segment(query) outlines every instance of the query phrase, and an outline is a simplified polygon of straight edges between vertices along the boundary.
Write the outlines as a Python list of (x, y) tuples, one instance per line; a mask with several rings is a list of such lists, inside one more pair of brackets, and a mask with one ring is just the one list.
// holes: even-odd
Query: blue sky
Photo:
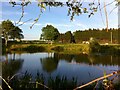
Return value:
[[(99, 10), (95, 15), (90, 18), (88, 18), (88, 14), (84, 14), (79, 16), (75, 16), (73, 21), (70, 21), (70, 16), (67, 16), (67, 7), (56, 7), (58, 8), (52, 7), (49, 12), (48, 6), (41, 16), (38, 23), (35, 24), (31, 30), (30, 27), (32, 24), (35, 18), (37, 18), (39, 14), (40, 9), (41, 8), (37, 7), (37, 2), (32, 2), (32, 4), (31, 4), (26, 7), (25, 8), (25, 14), (20, 23), (21, 23), (27, 20), (32, 19), (31, 21), (25, 23), (24, 25), (20, 26), (20, 27), (23, 31), (25, 41), (26, 40), (39, 40), (41, 32), (41, 28), (47, 25), (48, 24), (50, 24), (57, 28), (58, 28), (59, 32), (61, 33), (65, 33), (67, 31), (71, 31), (73, 32), (77, 30), (82, 30), (90, 28), (103, 28), (107, 27), (103, 24), (102, 19), (100, 15), (100, 14)], [(19, 19), (21, 15), (21, 10), (19, 6), (15, 7), (13, 7), (7, 2), (2, 2), (2, 10), (0, 10), (0, 14), (2, 15), (2, 18), (0, 18), (0, 21), (6, 20), (8, 19), (12, 21), (13, 22), (17, 22)], [(108, 17), (109, 21), (109, 28), (118, 28), (118, 12), (117, 8), (110, 14), (109, 14), (111, 10), (115, 7), (115, 3), (114, 3), (111, 5), (107, 6)], [(105, 24), (105, 18), (104, 9), (102, 9), (102, 13), (104, 21)], [(86, 6), (88, 3), (89, 2), (85, 2), (84, 6)], [(1, 5), (1, 1), (0, 3)], [(101, 6), (102, 8), (102, 5)]]

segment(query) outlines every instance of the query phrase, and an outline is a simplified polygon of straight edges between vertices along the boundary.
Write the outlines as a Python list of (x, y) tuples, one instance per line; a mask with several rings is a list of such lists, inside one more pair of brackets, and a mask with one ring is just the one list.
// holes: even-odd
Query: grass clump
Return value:
[(77, 85), (77, 79), (73, 78), (71, 79), (73, 80), (68, 80), (67, 77), (63, 76), (64, 77), (56, 76), (54, 80), (51, 76), (48, 80), (48, 87), (49, 87), (54, 90), (73, 90)]
[(60, 46), (54, 46), (56, 47), (52, 47), (51, 50), (58, 51), (56, 52), (64, 51), (64, 48)]
[(34, 45), (12, 45), (9, 49), (9, 51), (24, 51), (29, 53), (40, 52), (45, 51), (46, 50), (44, 46)]
[(100, 45), (97, 41), (96, 39), (91, 37), (89, 43), (90, 41), (89, 47), (89, 51), (92, 53), (99, 53), (100, 49)]
[(20, 50), (25, 51), (30, 53), (39, 52), (45, 51), (45, 48), (43, 46), (39, 46), (31, 45), (26, 47), (25, 47)]

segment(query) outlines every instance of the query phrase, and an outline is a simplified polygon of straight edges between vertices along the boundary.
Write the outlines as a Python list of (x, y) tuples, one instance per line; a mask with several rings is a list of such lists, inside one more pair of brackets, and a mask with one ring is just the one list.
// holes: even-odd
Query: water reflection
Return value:
[(6, 80), (7, 77), (11, 77), (19, 71), (17, 70), (20, 70), (22, 66), (24, 60), (19, 58), (20, 59), (16, 59), (15, 56), (15, 52), (12, 56), (11, 54), (12, 57), (10, 57), (12, 58), (8, 57), (8, 53), (5, 57), (6, 57), (6, 60), (2, 62), (2, 75)]
[(73, 61), (77, 63), (84, 63), (90, 65), (101, 65), (105, 66), (110, 65), (114, 65), (112, 66), (116, 65), (120, 66), (119, 56), (115, 56), (107, 55), (108, 56), (100, 55), (94, 55), (80, 54), (74, 54), (76, 55), (72, 54), (66, 54), (54, 53), (53, 56), (45, 58), (41, 58), (41, 62), (43, 66), (44, 70), (46, 67), (46, 72), (49, 67), (50, 69), (52, 65), (57, 68), (58, 63), (60, 60), (64, 60), (70, 63), (73, 63)]
[(54, 53), (33, 53), (31, 54), (27, 53), (19, 54), (13, 53), (15, 54), (8, 54), (7, 58), (8, 58), (7, 63), (3, 62), (4, 63), (3, 66), (5, 70), (2, 71), (4, 71), (3, 76), (11, 76), (17, 72), (23, 73), (27, 71), (28, 71), (28, 73), (32, 74), (33, 77), (35, 77), (37, 73), (38, 70), (40, 74), (41, 73), (46, 77), (52, 76), (54, 77), (58, 75), (61, 76), (65, 76), (69, 79), (71, 79), (73, 77), (77, 77), (79, 85), (80, 84), (85, 83), (94, 79), (98, 77), (103, 76), (103, 70), (106, 70), (108, 74), (109, 73), (113, 72), (110, 70), (118, 70), (119, 65), (120, 67), (120, 62), (119, 60), (120, 56), (102, 55), (96, 55), (78, 54), (72, 54)]
[(80, 84), (81, 84), (89, 81), (101, 76), (103, 76), (103, 72), (106, 71), (107, 74), (113, 72), (113, 70), (118, 70), (118, 66), (120, 66), (120, 63), (118, 57), (119, 59), (119, 56), (115, 57), (117, 56), (106, 55), (108, 56), (104, 55), (95, 55), (79, 54), (65, 54), (57, 53), (53, 53), (51, 56), (42, 58), (42, 56), (40, 59), (42, 67), (43, 73), (44, 71), (48, 73), (49, 76), (49, 73), (51, 73), (50, 75), (56, 76), (59, 75), (64, 76), (64, 75), (68, 77), (68, 78), (77, 77), (79, 85)]
[(92, 64), (97, 65), (101, 65), (99, 64), (106, 65), (114, 65), (112, 66), (116, 65), (120, 66), (120, 61), (119, 60), (120, 56), (114, 56), (108, 55), (106, 56), (102, 55), (104, 56), (98, 55), (89, 55), (89, 60), (90, 60)]
[(43, 70), (49, 73), (54, 71), (54, 69), (55, 71), (58, 65), (58, 58), (52, 57), (48, 57), (46, 58), (42, 58), (40, 59), (42, 66)]

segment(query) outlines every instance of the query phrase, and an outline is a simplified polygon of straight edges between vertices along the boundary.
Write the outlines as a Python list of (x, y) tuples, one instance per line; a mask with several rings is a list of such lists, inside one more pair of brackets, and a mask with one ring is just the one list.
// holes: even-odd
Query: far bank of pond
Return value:
[[(56, 52), (67, 53), (71, 53), (73, 54), (78, 53), (82, 53), (86, 54), (93, 53), (110, 54), (119, 55), (120, 53), (120, 45), (106, 45), (94, 46), (91, 48), (89, 44), (51, 44), (53, 45), (49, 44), (15, 44), (13, 45), (12, 45), (7, 48), (7, 52), (16, 52), (14, 51), (21, 52), (26, 52), (30, 53), (39, 52)], [(91, 50), (91, 49), (93, 49), (92, 53)]]

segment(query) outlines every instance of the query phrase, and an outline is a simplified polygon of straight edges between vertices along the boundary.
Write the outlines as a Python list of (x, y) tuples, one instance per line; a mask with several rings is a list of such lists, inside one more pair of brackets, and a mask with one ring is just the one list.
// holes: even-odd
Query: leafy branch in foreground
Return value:
[[(44, 10), (46, 10), (46, 7), (49, 7), (49, 11), (51, 7), (60, 7), (67, 6), (68, 8), (68, 16), (70, 16), (70, 20), (73, 21), (74, 17), (74, 16), (78, 16), (82, 14), (86, 14), (87, 13), (89, 18), (97, 12), (99, 8), (101, 14), (102, 22), (103, 20), (101, 10), (101, 9), (106, 8), (107, 5), (108, 6), (114, 3), (115, 2), (116, 2), (116, 6), (118, 6), (120, 1), (119, 0), (115, 0), (109, 3), (104, 5), (104, 7), (101, 8), (101, 4), (100, 0), (94, 0), (88, 3), (88, 7), (83, 4), (85, 4), (84, 0), (79, 0), (79, 2), (76, 0), (68, 0), (68, 2), (57, 2), (54, 0), (38, 0), (38, 6), (40, 9), (40, 13), (36, 19), (35, 18), (34, 22), (30, 27), (31, 29), (34, 25), (34, 24), (38, 22), (40, 18), (40, 17)], [(21, 6), (22, 11), (21, 16), (19, 20), (16, 24), (19, 24), (22, 19), (24, 16), (24, 7), (25, 7), (32, 3), (30, 0), (23, 0), (19, 2), (18, 2), (11, 0), (10, 1), (9, 3), (13, 6), (11, 7), (20, 6)], [(107, 26), (108, 28), (108, 23)], [(108, 21), (107, 19), (106, 21)], [(106, 10), (105, 11), (106, 13)]]

